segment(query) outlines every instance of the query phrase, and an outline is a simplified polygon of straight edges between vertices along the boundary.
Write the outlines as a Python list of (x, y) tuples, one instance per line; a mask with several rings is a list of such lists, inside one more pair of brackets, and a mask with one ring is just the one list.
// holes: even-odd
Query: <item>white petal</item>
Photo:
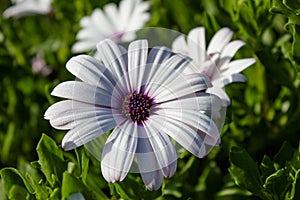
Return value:
[(151, 88), (152, 93), (155, 98), (155, 102), (159, 103), (170, 100), (180, 98), (187, 95), (192, 95), (199, 91), (204, 90), (212, 86), (211, 83), (207, 77), (201, 74), (192, 74), (183, 76), (179, 73), (173, 72), (172, 77), (171, 75), (169, 76), (173, 78), (169, 83), (165, 83), (162, 79), (161, 81), (162, 81), (161, 85), (154, 85), (156, 89)]
[(110, 130), (114, 128), (116, 124), (112, 115), (111, 116), (107, 115), (103, 115), (105, 116), (94, 117), (80, 124), (74, 128), (67, 132), (62, 141), (62, 148), (66, 151), (71, 150), (89, 142)]
[(73, 53), (77, 53), (84, 52), (89, 50), (97, 48), (96, 47), (96, 43), (97, 45), (98, 39), (97, 41), (91, 40), (81, 40), (83, 41), (79, 41), (75, 43), (72, 47), (72, 49), (71, 49)]
[[(170, 139), (169, 136), (164, 133), (163, 130), (158, 130), (162, 127), (159, 127), (151, 126), (151, 124), (146, 122), (144, 125), (145, 127), (146, 133), (156, 158), (159, 166), (162, 171), (164, 176), (168, 178), (172, 177), (176, 170), (177, 162), (177, 158), (176, 151), (173, 144)], [(155, 171), (156, 169), (152, 170)]]
[(207, 91), (205, 92), (212, 94), (213, 94), (219, 97), (222, 101), (222, 106), (226, 107), (230, 105), (230, 99), (226, 93), (223, 87), (214, 86), (211, 88), (207, 89)]
[(168, 59), (170, 58), (173, 53), (169, 48), (162, 46), (156, 46), (152, 48), (151, 49), (149, 53), (147, 63), (152, 64), (155, 66), (158, 65), (160, 65)]
[(100, 85), (106, 89), (109, 90), (113, 90), (115, 83), (115, 78), (108, 69), (103, 66), (98, 60), (90, 56), (86, 55), (80, 55), (75, 57), (74, 57), (69, 60), (66, 65), (67, 70), (77, 77), (81, 80), (92, 85)]
[(136, 0), (124, 0), (120, 2), (120, 4), (119, 9), (120, 7), (119, 27), (123, 29), (125, 31), (134, 31), (134, 30), (142, 28), (146, 22), (150, 19), (150, 14), (146, 12), (149, 8), (150, 7), (150, 3), (146, 1)]
[(18, 2), (18, 3), (8, 8), (3, 12), (3, 16), (6, 18), (13, 17), (19, 17), (36, 14), (46, 14), (50, 12), (51, 10), (51, 2), (47, 0), (48, 1), (40, 1), (28, 0), (26, 1)]
[(209, 44), (207, 50), (207, 54), (217, 53), (218, 52), (220, 53), (225, 46), (226, 45), (228, 44), (231, 39), (233, 35), (233, 33), (231, 29), (227, 28), (222, 28), (214, 35)]
[(66, 98), (74, 100), (92, 104), (92, 105), (103, 106), (112, 107), (116, 105), (117, 104), (114, 103), (119, 101), (119, 99), (115, 99), (115, 97), (110, 93), (113, 91), (108, 91), (102, 88), (87, 84), (87, 83), (76, 81), (69, 81), (61, 83), (59, 85), (55, 87), (51, 94), (51, 95), (59, 97)]
[(77, 33), (76, 38), (78, 40), (87, 40), (95, 42), (94, 45), (95, 47), (97, 43), (98, 42), (106, 37), (102, 34), (98, 32), (93, 28), (89, 27), (86, 28), (82, 29)]
[[(113, 34), (117, 31), (121, 31), (119, 26), (118, 24), (120, 19), (118, 10), (116, 4), (112, 3), (111, 3), (104, 6), (103, 10), (107, 17), (107, 21), (108, 21), (110, 26), (112, 27), (112, 31), (114, 31), (110, 34)], [(100, 27), (103, 29), (105, 29), (105, 26)]]
[[(97, 31), (98, 32), (102, 35), (107, 37), (115, 33), (115, 26), (106, 15), (102, 10), (96, 8), (93, 12), (90, 19), (91, 19), (91, 22), (93, 25), (92, 29), (94, 27)], [(107, 4), (104, 8), (104, 10), (106, 6), (116, 5), (112, 3), (111, 4)]]
[(147, 59), (148, 51), (148, 44), (147, 40), (137, 40), (137, 41), (130, 43), (128, 50), (128, 71), (131, 88), (134, 90), (137, 90), (137, 92), (141, 92), (138, 90), (142, 87), (143, 81), (143, 77), (149, 74), (145, 74), (146, 63)]
[(208, 149), (206, 149), (206, 147), (205, 142), (209, 142), (209, 145), (217, 145), (217, 141), (215, 140), (215, 143), (212, 143), (212, 137), (210, 137), (210, 141), (206, 139), (207, 136), (203, 137), (203, 135), (198, 134), (196, 129), (193, 128), (179, 121), (175, 120), (171, 118), (166, 118), (159, 115), (156, 115), (151, 118), (152, 122), (150, 123), (156, 124), (157, 127), (163, 127), (164, 130), (166, 134), (167, 134), (179, 143), (180, 145), (193, 154), (198, 157), (203, 157), (208, 153)]
[(125, 121), (125, 123), (115, 128), (109, 137), (106, 143), (102, 153), (101, 168), (102, 173), (105, 179), (109, 182), (122, 181), (126, 176), (129, 171), (133, 161), (137, 146), (138, 136), (137, 125), (129, 121)]
[(200, 94), (194, 94), (194, 96), (191, 96), (187, 98), (181, 98), (170, 101), (168, 101), (155, 105), (155, 108), (168, 109), (178, 109), (178, 108), (191, 110), (202, 111), (208, 111), (215, 110), (219, 108), (219, 106), (215, 99), (216, 97), (207, 93), (204, 93)]
[(222, 76), (227, 76), (238, 73), (249, 67), (251, 65), (255, 63), (257, 61), (253, 58), (246, 58), (244, 59), (234, 60), (224, 67), (225, 68), (222, 72)]
[(206, 57), (206, 52), (205, 33), (205, 28), (203, 27), (199, 27), (193, 29), (189, 32), (187, 40), (189, 49), (189, 55), (197, 64), (201, 66), (204, 62)]
[(223, 64), (224, 66), (228, 64), (237, 51), (243, 46), (246, 44), (242, 41), (238, 40), (235, 41), (233, 41), (227, 44), (222, 51), (222, 53), (220, 55), (220, 60), (218, 64), (219, 68), (222, 69)]
[(176, 53), (180, 53), (184, 55), (188, 55), (189, 51), (188, 50), (188, 46), (186, 41), (184, 35), (181, 35), (179, 36), (173, 41), (172, 46), (172, 50)]
[(153, 64), (154, 65), (150, 66), (156, 70), (152, 77), (149, 77), (147, 84), (147, 90), (154, 96), (158, 96), (156, 95), (161, 93), (158, 90), (158, 88), (164, 87), (172, 82), (176, 82), (176, 78), (181, 75), (181, 73), (188, 65), (190, 61), (190, 60), (177, 54), (164, 61), (161, 65)]
[(63, 130), (71, 129), (90, 120), (92, 118), (96, 118), (99, 122), (100, 126), (103, 123), (110, 123), (113, 127), (116, 125), (116, 121), (114, 120), (112, 110), (108, 108), (95, 107), (91, 104), (87, 104), (70, 100), (66, 100), (54, 104), (48, 108), (45, 114), (45, 119), (49, 119), (51, 124), (55, 128)]
[(157, 171), (147, 172), (141, 173), (142, 178), (144, 183), (149, 191), (153, 191), (157, 190), (161, 187), (163, 179), (163, 175), (161, 170), (155, 170)]
[[(150, 51), (148, 55), (147, 64), (145, 67), (145, 71), (143, 75), (143, 79), (142, 83), (145, 84), (150, 83), (152, 78), (157, 74), (155, 73), (159, 73), (158, 70), (163, 67), (162, 64), (164, 62), (168, 59), (169, 59), (172, 54), (171, 50), (165, 47), (153, 47)], [(148, 90), (147, 84), (145, 89)]]
[(116, 75), (116, 79), (119, 81), (118, 86), (121, 87), (121, 90), (125, 91), (125, 89), (127, 93), (130, 93), (130, 86), (128, 78), (127, 67), (127, 56), (126, 52), (110, 39), (106, 39), (97, 44), (98, 55), (101, 60), (104, 64), (105, 67), (109, 68), (112, 73)]
[(202, 112), (193, 110), (189, 110), (171, 109), (161, 109), (155, 112), (157, 113), (157, 114), (164, 117), (168, 119), (176, 120), (178, 124), (184, 123), (191, 127), (192, 127), (196, 130), (200, 130), (202, 132), (206, 133), (208, 137), (210, 137), (214, 138), (215, 143), (219, 138), (220, 133), (216, 125), (212, 120), (211, 117), (208, 116)]
[(150, 191), (157, 190), (161, 186), (163, 178), (163, 174), (157, 161), (157, 159), (153, 151), (153, 149), (147, 135), (144, 128), (140, 128), (139, 133), (138, 145), (137, 146), (136, 157), (138, 162), (138, 166), (143, 180), (145, 184)]
[(224, 86), (225, 85), (235, 82), (246, 82), (247, 79), (246, 78), (243, 74), (237, 73), (238, 74), (233, 74), (229, 76), (225, 77), (222, 78), (224, 82)]

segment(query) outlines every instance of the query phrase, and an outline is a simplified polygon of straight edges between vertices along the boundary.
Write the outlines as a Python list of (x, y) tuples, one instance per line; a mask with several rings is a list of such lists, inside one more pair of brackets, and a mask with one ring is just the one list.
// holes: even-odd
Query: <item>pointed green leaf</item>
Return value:
[(284, 142), (277, 154), (274, 157), (274, 162), (276, 162), (279, 166), (279, 168), (283, 168), (286, 164), (286, 162), (291, 160), (295, 151), (291, 145), (289, 143), (285, 142)]
[(256, 195), (260, 196), (261, 198), (268, 199), (267, 194), (263, 193), (263, 190), (262, 183), (257, 165), (247, 152), (244, 149), (236, 147), (232, 147), (230, 152), (230, 156), (229, 160), (231, 164), (229, 171), (236, 183), (238, 185), (241, 187), (250, 191)]
[(61, 182), (63, 172), (67, 170), (67, 164), (64, 160), (62, 151), (51, 138), (44, 134), (43, 134), (41, 139), (40, 140), (36, 149), (38, 154), (39, 159), (38, 162), (40, 166), (41, 171), (43, 172), (47, 180), (50, 184), (53, 187), (56, 183)]
[(260, 167), (261, 175), (262, 180), (264, 180), (273, 173), (275, 172), (274, 164), (273, 163), (270, 158), (266, 155), (265, 155), (263, 159)]
[(23, 177), (22, 176), (17, 169), (11, 168), (2, 168), (0, 172), (2, 179), (3, 184), (5, 192), (8, 196), (10, 198), (11, 198), (16, 195), (17, 196), (19, 196), (19, 193), (15, 194), (14, 192), (17, 192), (17, 190), (11, 190), (15, 187), (19, 188), (22, 194), (26, 194), (25, 197), (28, 192), (28, 196), (29, 194), (24, 183)]

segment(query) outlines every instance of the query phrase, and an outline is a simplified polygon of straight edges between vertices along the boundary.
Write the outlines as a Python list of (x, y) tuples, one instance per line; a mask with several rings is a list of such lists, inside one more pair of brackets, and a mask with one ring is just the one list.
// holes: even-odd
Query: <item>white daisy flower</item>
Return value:
[(181, 53), (192, 58), (195, 65), (190, 66), (198, 66), (196, 67), (188, 68), (187, 73), (203, 73), (207, 75), (212, 83), (213, 87), (209, 88), (206, 92), (219, 96), (223, 101), (223, 106), (228, 106), (230, 103), (230, 99), (224, 90), (224, 86), (233, 82), (245, 82), (246, 79), (240, 72), (256, 62), (254, 58), (250, 58), (240, 59), (232, 61), (232, 59), (238, 49), (239, 49), (246, 44), (240, 40), (230, 41), (233, 35), (233, 31), (226, 27), (221, 29), (214, 35), (206, 50), (205, 27), (197, 27), (189, 32), (187, 39), (182, 35), (175, 39), (172, 45), (172, 50), (177, 53)]
[[(128, 51), (107, 38), (97, 45), (98, 54), (102, 62), (93, 57), (85, 55), (80, 55), (72, 58), (66, 63), (66, 68), (81, 81), (64, 82), (55, 87), (51, 94), (55, 96), (69, 99), (54, 104), (46, 111), (45, 116), (54, 128), (65, 130), (70, 129), (62, 140), (62, 149), (70, 150), (96, 139), (108, 131), (113, 130), (106, 140), (102, 153), (101, 164), (101, 170), (104, 177), (108, 182), (122, 181), (130, 170), (132, 165), (136, 161), (143, 180), (149, 190), (156, 190), (161, 186), (163, 177), (172, 177), (176, 169), (177, 163), (177, 155), (173, 142), (175, 141), (197, 157), (204, 157), (212, 147), (218, 145), (220, 141), (219, 130), (209, 115), (214, 109), (218, 110), (221, 106), (221, 101), (218, 97), (204, 92), (211, 84), (206, 76), (198, 73), (185, 75), (181, 72), (190, 64), (190, 59), (173, 53), (167, 47), (158, 47), (148, 48), (148, 40), (138, 40), (129, 44)], [(95, 150), (100, 151), (100, 147)]]
[(6, 18), (13, 17), (18, 18), (16, 17), (21, 17), (30, 15), (39, 14), (48, 14), (52, 9), (51, 4), (51, 0), (11, 0), (12, 3), (14, 3), (14, 5), (8, 8), (3, 12), (3, 16)]
[(135, 30), (142, 28), (146, 22), (150, 19), (150, 14), (146, 12), (149, 8), (150, 5), (149, 2), (140, 0), (122, 0), (119, 5), (119, 9), (113, 2), (104, 6), (103, 10), (98, 9), (100, 8), (95, 9), (91, 15), (84, 17), (80, 20), (80, 24), (83, 29), (78, 32), (76, 37), (78, 42), (73, 45), (72, 50), (73, 53), (84, 52), (95, 48), (97, 43), (106, 38), (110, 38), (118, 43), (131, 41), (135, 39)]

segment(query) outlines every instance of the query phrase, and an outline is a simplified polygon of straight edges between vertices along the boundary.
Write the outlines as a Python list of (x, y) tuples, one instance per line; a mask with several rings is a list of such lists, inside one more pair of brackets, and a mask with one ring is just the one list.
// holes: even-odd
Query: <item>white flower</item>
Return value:
[(181, 53), (188, 56), (192, 58), (195, 63), (196, 68), (194, 67), (187, 69), (188, 73), (203, 73), (207, 75), (210, 79), (212, 83), (213, 87), (208, 89), (207, 92), (217, 95), (223, 100), (223, 106), (227, 106), (230, 104), (230, 100), (228, 96), (224, 90), (224, 86), (230, 83), (235, 82), (245, 82), (246, 78), (241, 74), (239, 73), (251, 65), (255, 63), (255, 58), (250, 58), (240, 59), (232, 61), (231, 60), (239, 48), (240, 48), (246, 44), (244, 42), (239, 40), (231, 41), (233, 34), (232, 30), (228, 28), (223, 28), (218, 31), (213, 37), (210, 42), (206, 51), (205, 32), (205, 27), (198, 27), (190, 31), (186, 40), (183, 35), (182, 35), (175, 39), (172, 45), (172, 49), (174, 52)]
[(220, 140), (219, 130), (207, 113), (211, 113), (213, 109), (220, 109), (222, 103), (218, 97), (204, 92), (211, 84), (207, 77), (198, 73), (185, 75), (181, 72), (190, 64), (190, 59), (173, 53), (167, 47), (158, 47), (148, 48), (148, 40), (138, 40), (129, 44), (128, 51), (107, 38), (96, 46), (102, 62), (91, 56), (81, 55), (72, 58), (66, 63), (66, 68), (81, 81), (72, 81), (64, 82), (55, 87), (51, 94), (60, 97), (69, 99), (54, 104), (45, 112), (45, 119), (48, 119), (53, 127), (63, 130), (69, 130), (62, 141), (62, 149), (70, 150), (92, 141), (107, 132), (113, 129), (106, 142), (102, 152), (101, 169), (104, 178), (109, 182), (122, 181), (130, 170), (132, 163), (136, 160), (143, 180), (149, 190), (156, 190), (161, 186), (163, 177), (169, 178), (174, 174), (177, 164), (177, 155), (173, 144), (173, 140), (196, 156), (201, 158), (206, 155), (211, 148), (219, 144)]
[(3, 12), (3, 16), (6, 18), (13, 17), (19, 17), (37, 14), (48, 14), (51, 10), (52, 9), (51, 4), (51, 0), (11, 0), (14, 5), (8, 8)]
[(118, 43), (123, 42), (127, 42), (131, 41), (136, 38), (135, 31), (143, 27), (146, 22), (150, 19), (150, 14), (146, 12), (149, 8), (150, 4), (148, 2), (140, 0), (122, 0), (119, 5), (119, 9), (113, 2), (104, 6), (103, 10), (96, 8), (90, 16), (83, 17), (80, 22), (83, 29), (78, 32), (76, 37), (79, 41), (73, 45), (72, 50), (73, 53), (83, 52), (95, 48), (97, 43), (106, 38), (110, 38)]

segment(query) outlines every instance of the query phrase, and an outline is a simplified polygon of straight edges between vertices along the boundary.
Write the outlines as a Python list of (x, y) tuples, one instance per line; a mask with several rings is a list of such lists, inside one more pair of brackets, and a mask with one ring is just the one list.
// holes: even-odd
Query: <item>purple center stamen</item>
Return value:
[(150, 113), (150, 109), (153, 104), (153, 99), (146, 95), (147, 94), (134, 92), (133, 93), (128, 96), (128, 97), (124, 99), (124, 103), (122, 111), (126, 116), (131, 118), (132, 120), (138, 124), (141, 124), (149, 117)]

